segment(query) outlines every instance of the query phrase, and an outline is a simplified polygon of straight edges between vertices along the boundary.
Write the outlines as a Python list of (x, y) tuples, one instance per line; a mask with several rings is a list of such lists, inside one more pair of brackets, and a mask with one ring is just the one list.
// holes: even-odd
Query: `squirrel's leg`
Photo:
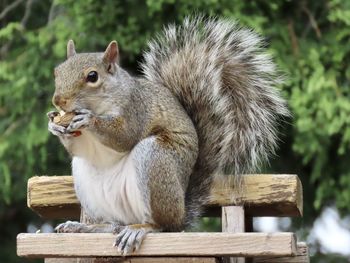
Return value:
[(112, 233), (116, 234), (117, 233), (121, 233), (121, 231), (125, 229), (125, 226), (118, 222), (110, 223), (92, 224), (88, 224), (82, 223), (75, 221), (67, 221), (67, 222), (59, 224), (54, 230), (58, 233)]
[(118, 236), (115, 244), (118, 248), (125, 255), (138, 248), (147, 233), (161, 231), (180, 231), (183, 229), (185, 217), (185, 195), (187, 184), (197, 157), (196, 147), (191, 147), (190, 143), (186, 145), (181, 145), (176, 143), (176, 138), (171, 138), (172, 134), (168, 133), (165, 140), (153, 136), (145, 139), (136, 145), (133, 151), (136, 157), (134, 161), (137, 173), (138, 186), (142, 191), (144, 206), (149, 209), (144, 220), (147, 224), (141, 225), (131, 225), (125, 228)]

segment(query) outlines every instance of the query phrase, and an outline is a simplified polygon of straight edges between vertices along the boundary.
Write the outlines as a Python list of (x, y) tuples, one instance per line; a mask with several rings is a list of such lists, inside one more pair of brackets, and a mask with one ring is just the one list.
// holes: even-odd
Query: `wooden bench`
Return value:
[[(302, 216), (302, 187), (300, 181), (296, 175), (265, 175), (244, 175), (243, 188), (239, 193), (229, 183), (221, 184), (214, 184), (207, 206), (206, 215), (211, 216), (221, 216), (222, 222), (222, 233), (160, 233), (148, 234), (139, 251), (133, 253), (131, 257), (121, 258), (119, 252), (112, 245), (116, 237), (111, 234), (81, 234), (62, 234), (50, 233), (28, 234), (24, 233), (17, 236), (17, 254), (24, 257), (39, 258), (45, 258), (45, 262), (53, 263), (64, 262), (77, 262), (77, 258), (89, 258), (87, 262), (127, 262), (131, 263), (148, 262), (194, 262), (200, 263), (219, 262), (269, 262), (273, 263), (282, 262), (298, 263), (309, 262), (308, 251), (305, 243), (297, 243), (294, 233), (253, 233), (252, 218), (259, 216), (271, 216), (298, 217)], [(89, 221), (81, 211), (79, 202), (76, 197), (73, 186), (73, 180), (71, 176), (39, 176), (31, 178), (28, 182), (28, 206), (42, 217), (50, 219), (80, 219), (82, 223)]]

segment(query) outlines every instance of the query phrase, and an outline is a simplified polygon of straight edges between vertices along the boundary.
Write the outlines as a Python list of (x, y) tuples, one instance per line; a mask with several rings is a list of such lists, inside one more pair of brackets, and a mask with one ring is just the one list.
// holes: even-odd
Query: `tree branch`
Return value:
[(14, 9), (24, 1), (22, 0), (17, 0), (13, 2), (10, 5), (6, 6), (0, 14), (0, 20), (1, 20), (6, 17), (7, 13), (8, 13)]
[(35, 0), (27, 0), (26, 2), (25, 11), (24, 15), (21, 21), (21, 24), (23, 28), (26, 28), (26, 24), (28, 20), (29, 16), (30, 18), (31, 11), (32, 9), (31, 8), (34, 1)]
[(294, 56), (299, 56), (299, 50), (298, 39), (295, 32), (294, 27), (294, 23), (292, 19), (289, 19), (288, 24), (288, 32), (291, 40), (292, 48)]
[(319, 38), (320, 39), (322, 35), (315, 18), (313, 14), (311, 12), (306, 5), (306, 4), (303, 0), (301, 7), (302, 5), (302, 10), (305, 12), (309, 19), (311, 25), (314, 30), (315, 30), (317, 38)]
[(53, 0), (52, 3), (50, 7), (48, 18), (47, 24), (50, 24), (54, 17), (55, 6), (55, 2)]

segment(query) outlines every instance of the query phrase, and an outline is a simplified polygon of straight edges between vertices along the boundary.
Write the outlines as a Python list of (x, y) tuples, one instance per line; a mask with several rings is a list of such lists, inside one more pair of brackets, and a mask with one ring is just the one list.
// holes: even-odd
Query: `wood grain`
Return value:
[[(303, 203), (302, 196), (302, 187), (300, 181), (296, 175), (276, 175), (262, 174), (260, 175), (244, 175), (241, 191), (239, 191), (231, 184), (227, 182), (216, 183), (212, 189), (207, 208), (212, 210), (216, 216), (220, 215), (219, 207), (223, 206), (238, 205), (243, 205), (245, 208), (246, 216), (301, 216)], [(80, 204), (76, 197), (73, 186), (73, 180), (71, 176), (36, 176), (28, 179), (28, 196), (27, 201), (30, 208), (43, 217), (51, 219), (61, 218), (64, 219), (79, 219), (80, 211)]]
[(306, 244), (307, 243), (301, 242), (299, 243), (297, 243), (297, 252), (296, 256), (292, 257), (274, 257), (260, 258), (256, 258), (252, 261), (255, 263), (309, 263), (310, 261), (309, 255), (308, 252), (308, 248)]
[(73, 178), (70, 176), (36, 176), (28, 179), (27, 196), (27, 206), (43, 217), (51, 219), (62, 218), (79, 219), (80, 215), (80, 204), (76, 196), (73, 183)]
[[(141, 257), (137, 258), (133, 257), (126, 258), (123, 262), (119, 257), (115, 259), (115, 263), (161, 263), (165, 262), (170, 263), (217, 263), (219, 262), (218, 258), (210, 257), (199, 257), (195, 258), (187, 257), (159, 257), (155, 258), (149, 257), (150, 258)], [(266, 257), (254, 258), (253, 261), (255, 263), (310, 263), (309, 257), (308, 250), (306, 243), (301, 242), (297, 244), (297, 252), (296, 256), (290, 257)], [(76, 258), (49, 258), (45, 259), (45, 263), (76, 263)], [(104, 263), (104, 259), (100, 259), (100, 262), (93, 262), (96, 263)]]
[[(159, 257), (155, 258), (149, 257), (150, 258), (140, 257), (139, 258), (133, 257), (129, 257), (122, 261), (119, 257), (115, 259), (115, 263), (161, 263), (165, 262), (170, 263), (217, 263), (220, 261), (216, 258), (210, 257), (199, 257), (195, 258), (191, 257)], [(255, 263), (308, 263), (310, 262), (309, 258), (308, 249), (306, 244), (302, 242), (297, 243), (297, 252), (296, 256), (290, 257), (266, 257), (254, 258), (253, 261)], [(49, 258), (45, 259), (45, 263), (76, 263), (76, 258)], [(98, 262), (93, 263), (104, 263), (103, 258)]]
[[(108, 262), (115, 263), (171, 263), (218, 263), (220, 262), (218, 258), (210, 257), (147, 257), (149, 258), (143, 257), (130, 257), (122, 259), (119, 257), (117, 258), (112, 258), (114, 259), (109, 258), (108, 257), (107, 262), (105, 258), (101, 258), (95, 259), (94, 263), (104, 263)], [(45, 258), (45, 263), (77, 263), (77, 259), (73, 258), (47, 258), (46, 260)]]
[[(243, 206), (225, 206), (223, 207), (222, 208), (222, 214), (221, 218), (222, 220), (222, 232), (235, 233), (241, 233), (245, 232), (245, 214)], [(245, 263), (245, 258), (239, 257), (240, 258), (227, 257), (223, 259), (223, 263)]]
[(229, 182), (218, 181), (213, 185), (208, 205), (217, 206), (244, 205), (246, 215), (251, 216), (302, 216), (303, 200), (302, 185), (297, 175), (283, 174), (254, 174), (252, 175), (246, 175), (242, 176), (243, 180), (241, 187), (236, 188)]
[[(202, 256), (227, 256), (256, 257), (290, 256), (296, 254), (296, 240), (293, 233), (274, 233), (270, 234), (262, 233), (244, 233), (240, 234), (222, 233), (156, 233), (152, 234), (148, 234), (139, 251), (132, 254), (132, 256), (189, 256), (193, 257)], [(88, 233), (70, 234), (52, 234), (43, 233), (41, 234), (19, 234), (17, 237), (17, 256), (38, 258), (57, 257), (100, 257), (121, 256), (116, 248), (112, 246), (115, 236), (111, 234), (92, 234)]]
[(245, 232), (245, 217), (244, 208), (241, 206), (225, 206), (223, 207), (222, 208), (222, 232), (237, 233), (241, 233)]

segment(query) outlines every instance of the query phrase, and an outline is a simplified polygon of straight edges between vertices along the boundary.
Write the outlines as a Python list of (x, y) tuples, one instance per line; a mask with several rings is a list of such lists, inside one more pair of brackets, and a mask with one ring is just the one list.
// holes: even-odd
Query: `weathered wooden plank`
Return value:
[(47, 263), (77, 263), (77, 259), (75, 258), (45, 258), (44, 262)]
[(301, 183), (297, 175), (283, 174), (256, 174), (254, 175), (246, 175), (242, 176), (243, 180), (239, 191), (227, 182), (220, 181), (215, 183), (212, 188), (208, 205), (217, 206), (244, 205), (246, 215), (251, 216), (301, 216), (303, 207), (303, 196)]
[[(245, 232), (245, 214), (243, 206), (223, 206), (222, 209), (222, 214), (221, 218), (222, 222), (222, 232), (235, 233), (241, 233)], [(241, 258), (225, 257), (227, 258), (223, 258), (223, 263), (245, 263), (245, 258), (239, 257)]]
[[(155, 258), (149, 257), (150, 258), (140, 257), (139, 258), (133, 257), (124, 259), (126, 260), (120, 262), (120, 258), (115, 258), (115, 263), (161, 263), (165, 262), (170, 263), (218, 263), (220, 259), (212, 257), (199, 257), (195, 258), (191, 257), (159, 257)], [(296, 256), (290, 257), (276, 257), (272, 258), (270, 257), (266, 257), (254, 258), (253, 261), (255, 263), (309, 263), (310, 261), (308, 252), (308, 248), (306, 243), (301, 242), (297, 244), (297, 252)], [(45, 263), (77, 263), (77, 258), (49, 258), (45, 259)], [(104, 259), (100, 259), (100, 263), (104, 263)], [(98, 263), (97, 261), (93, 263)], [(110, 258), (107, 259), (110, 260)]]
[(303, 242), (299, 242), (301, 243), (297, 243), (297, 252), (296, 256), (290, 257), (276, 257), (272, 258), (272, 257), (261, 258), (257, 258), (253, 259), (253, 263), (309, 263), (310, 261), (307, 244)]
[[(152, 257), (141, 257), (137, 258), (137, 257), (126, 258), (122, 259), (118, 257), (119, 258), (112, 258), (114, 259), (109, 258), (108, 257), (107, 262), (105, 258), (101, 258), (95, 259), (94, 263), (104, 263), (108, 262), (117, 263), (173, 263), (218, 263), (220, 262), (218, 258), (210, 257)], [(47, 258), (46, 260), (45, 258), (45, 263), (77, 263), (77, 259), (75, 258)]]
[[(220, 213), (216, 208), (220, 206), (240, 205), (244, 205), (247, 216), (301, 216), (303, 203), (302, 198), (302, 187), (300, 181), (296, 175), (271, 175), (264, 174), (260, 175), (244, 175), (241, 191), (238, 191), (228, 183), (216, 183), (212, 189), (207, 208), (215, 210), (218, 217)], [(80, 214), (80, 204), (76, 197), (73, 186), (73, 180), (71, 176), (37, 176), (28, 179), (28, 197), (27, 201), (29, 207), (43, 217), (52, 219), (57, 218), (73, 218), (78, 219)]]
[(80, 204), (75, 193), (73, 183), (73, 178), (70, 176), (36, 176), (28, 179), (27, 194), (27, 206), (43, 217), (51, 219), (62, 218), (67, 218), (78, 219), (80, 216)]
[[(238, 256), (245, 257), (290, 256), (296, 254), (296, 239), (293, 233), (244, 233), (240, 234), (222, 233), (157, 233), (153, 234), (148, 234), (142, 245), (140, 250), (132, 254), (132, 256), (189, 256), (193, 257), (202, 256)], [(105, 233), (97, 234), (84, 233), (74, 234), (64, 234), (45, 233), (41, 234), (19, 234), (17, 237), (17, 252), (18, 256), (35, 258), (62, 257), (101, 257), (120, 256), (120, 253), (112, 245), (115, 239), (114, 235)]]
[[(185, 257), (160, 257), (154, 258), (148, 257), (150, 258), (140, 257), (139, 258), (133, 257), (124, 259), (126, 260), (120, 262), (120, 258), (115, 258), (115, 263), (161, 263), (165, 262), (170, 263), (217, 263), (220, 261), (216, 258), (198, 257), (197, 258)], [(266, 257), (254, 258), (253, 261), (255, 263), (309, 263), (310, 261), (308, 252), (308, 248), (306, 244), (302, 242), (297, 243), (297, 252), (296, 256), (290, 257)], [(49, 258), (45, 259), (45, 263), (76, 263), (77, 258)], [(104, 263), (104, 259), (100, 259), (100, 263)], [(97, 261), (93, 263), (98, 263)]]

